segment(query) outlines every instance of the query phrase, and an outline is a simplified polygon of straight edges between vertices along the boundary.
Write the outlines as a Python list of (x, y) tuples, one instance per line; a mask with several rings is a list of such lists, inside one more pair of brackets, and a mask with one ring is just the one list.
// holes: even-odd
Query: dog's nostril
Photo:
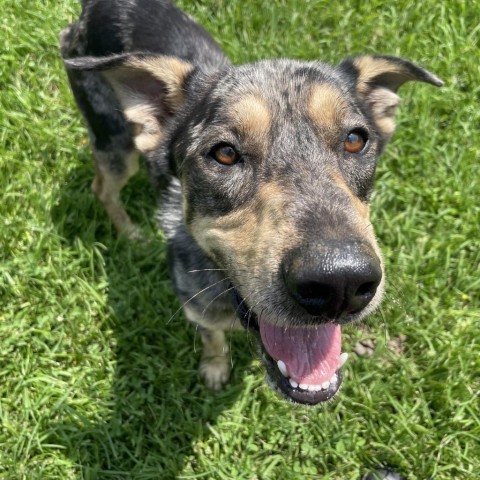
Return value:
[(334, 289), (326, 285), (318, 283), (312, 281), (298, 284), (296, 287), (295, 295), (297, 302), (305, 307), (309, 307), (309, 309), (322, 310), (322, 311), (330, 305), (334, 299), (335, 293)]
[(367, 282), (360, 286), (355, 293), (356, 298), (357, 297), (361, 297), (369, 295), (373, 296), (374, 295), (376, 291), (377, 285), (375, 282)]
[(299, 278), (294, 275), (290, 274), (287, 280), (287, 287), (290, 294), (297, 304), (301, 305), (311, 316), (328, 316), (332, 318), (336, 316), (336, 311), (339, 299), (339, 295), (336, 287), (317, 280), (309, 279)]
[(373, 298), (376, 292), (379, 283), (375, 282), (367, 282), (358, 287), (354, 294), (349, 301), (348, 312), (353, 313), (360, 311), (368, 305)]

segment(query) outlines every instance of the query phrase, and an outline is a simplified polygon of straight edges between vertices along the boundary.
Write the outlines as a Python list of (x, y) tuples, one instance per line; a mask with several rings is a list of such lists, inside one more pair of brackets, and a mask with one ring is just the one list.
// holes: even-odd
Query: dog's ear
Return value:
[(174, 57), (139, 54), (124, 54), (110, 57), (82, 57), (65, 60), (66, 68), (70, 70), (93, 71), (101, 72), (111, 85), (116, 93), (126, 117), (134, 126), (134, 141), (139, 151), (146, 152), (156, 149), (159, 145), (162, 139), (165, 123), (169, 117), (179, 111), (185, 100), (184, 86), (187, 79), (194, 67), (189, 63)]
[(354, 78), (355, 83), (356, 95), (367, 104), (373, 118), (381, 133), (386, 140), (393, 134), (395, 127), (395, 111), (400, 99), (395, 93), (405, 82), (414, 80), (429, 83), (436, 86), (442, 86), (444, 82), (430, 72), (408, 61), (396, 57), (363, 55), (344, 60), (338, 67), (340, 71)]

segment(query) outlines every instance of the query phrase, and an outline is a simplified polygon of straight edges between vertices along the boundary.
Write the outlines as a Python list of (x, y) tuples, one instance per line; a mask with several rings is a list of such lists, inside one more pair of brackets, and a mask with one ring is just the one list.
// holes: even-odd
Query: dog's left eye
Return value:
[(236, 151), (234, 147), (228, 144), (223, 143), (216, 146), (209, 152), (209, 156), (211, 157), (219, 163), (223, 165), (230, 166), (234, 165), (240, 161), (240, 154)]
[(365, 147), (368, 140), (366, 133), (361, 130), (353, 130), (349, 132), (344, 142), (344, 150), (349, 153), (353, 153), (353, 154), (361, 152)]

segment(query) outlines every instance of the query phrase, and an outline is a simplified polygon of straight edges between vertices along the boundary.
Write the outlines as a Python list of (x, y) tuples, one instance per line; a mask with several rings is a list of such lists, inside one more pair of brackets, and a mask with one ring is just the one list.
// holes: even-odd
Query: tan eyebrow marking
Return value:
[(311, 119), (316, 123), (321, 126), (333, 127), (340, 124), (347, 114), (347, 104), (342, 96), (342, 92), (330, 85), (325, 83), (318, 84), (315, 84), (311, 89), (308, 101), (308, 113)]
[(267, 104), (259, 95), (249, 94), (234, 103), (232, 107), (233, 119), (243, 133), (252, 135), (258, 137), (264, 137), (269, 131), (271, 127), (271, 122), (272, 116)]

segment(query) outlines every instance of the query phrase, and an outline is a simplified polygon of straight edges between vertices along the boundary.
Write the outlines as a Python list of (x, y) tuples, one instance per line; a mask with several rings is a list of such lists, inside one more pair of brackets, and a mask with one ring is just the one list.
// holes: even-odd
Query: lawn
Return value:
[(93, 168), (85, 130), (68, 87), (56, 44), (59, 31), (79, 14), (79, 3), (73, 0), (3, 0), (0, 24), (0, 223), (0, 479), (299, 479), (357, 479), (377, 465), (388, 465), (410, 479), (476, 479), (480, 471), (480, 142), (480, 3), (462, 0), (412, 2), (299, 0), (184, 0), (177, 2), (209, 29), (235, 63), (279, 56), (335, 62), (354, 53), (386, 53), (409, 58), (429, 68), (447, 83), (441, 90), (419, 83), (402, 87), (398, 129), (379, 164), (372, 216), (384, 254), (389, 278), (386, 298), (380, 311), (359, 327), (346, 328), (344, 351), (353, 351), (360, 341), (368, 346), (366, 355), (353, 353), (345, 369), (344, 387), (336, 400), (319, 408), (296, 407), (282, 401), (266, 386), (252, 339), (241, 333), (232, 337), (233, 377), (225, 390), (212, 394), (198, 380), (199, 340), (183, 318), (167, 277), (164, 238), (154, 227), (154, 196), (144, 172), (124, 191), (127, 209), (143, 228), (149, 242), (137, 243), (118, 240), (106, 215), (90, 191)]

